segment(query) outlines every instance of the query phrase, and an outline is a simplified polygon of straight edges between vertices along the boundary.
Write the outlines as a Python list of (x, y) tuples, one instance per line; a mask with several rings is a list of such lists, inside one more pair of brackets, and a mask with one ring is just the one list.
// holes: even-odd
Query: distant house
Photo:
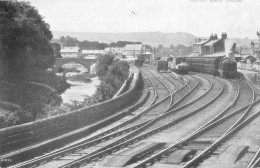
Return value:
[(82, 50), (80, 54), (81, 57), (84, 58), (95, 58), (99, 55), (103, 55), (105, 53), (104, 50)]
[(203, 45), (202, 46), (202, 55), (211, 55), (215, 53), (222, 52), (226, 51), (225, 50), (225, 39), (227, 38), (227, 34), (226, 33), (222, 33), (222, 35), (220, 39), (219, 40), (216, 34), (215, 35), (211, 35), (209, 41)]
[(198, 38), (199, 39), (195, 39), (195, 43), (193, 45), (193, 52), (192, 56), (201, 56), (202, 52), (202, 46), (208, 42), (209, 40), (210, 39), (206, 39)]
[(145, 46), (141, 44), (127, 44), (125, 47), (124, 52), (124, 56), (125, 54), (126, 58), (136, 58), (141, 55), (142, 55), (142, 54), (145, 50)]
[(105, 48), (104, 52), (107, 53), (111, 52), (113, 54), (118, 55), (123, 54), (123, 53), (125, 49), (124, 47), (108, 47), (106, 48)]
[(225, 40), (227, 39), (227, 35), (226, 33), (222, 33), (220, 40), (217, 35), (217, 34), (214, 35), (212, 34), (209, 39), (203, 39), (201, 38), (195, 39), (195, 43), (193, 45), (193, 51), (192, 56), (200, 56), (211, 55), (216, 53), (222, 53), (219, 55), (222, 55), (223, 52), (225, 52)]
[(61, 57), (66, 58), (77, 58), (79, 56), (80, 52), (80, 51), (79, 47), (65, 47), (61, 49), (60, 54), (61, 52)]

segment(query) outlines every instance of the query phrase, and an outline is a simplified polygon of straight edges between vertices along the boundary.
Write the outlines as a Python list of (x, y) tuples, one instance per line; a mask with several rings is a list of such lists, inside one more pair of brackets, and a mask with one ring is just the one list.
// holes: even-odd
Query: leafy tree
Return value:
[(54, 51), (54, 57), (57, 58), (61, 58), (61, 52), (60, 54), (61, 49), (61, 45), (59, 43), (53, 42), (55, 43), (51, 43), (51, 45)]
[(101, 55), (97, 57), (96, 70), (96, 74), (101, 77), (105, 75), (106, 74), (108, 70), (108, 66), (110, 66), (112, 64), (114, 57), (115, 56), (111, 55), (105, 54), (107, 55)]
[(159, 46), (158, 44), (158, 49), (159, 51), (163, 49), (164, 48), (162, 44), (160, 44)]
[(113, 43), (110, 43), (110, 47), (116, 47), (116, 43), (115, 42), (111, 42)]
[(66, 40), (67, 39), (63, 36), (60, 37), (60, 42), (64, 44), (65, 44)]
[(84, 41), (80, 41), (79, 44), (78, 44), (81, 49), (96, 50), (104, 50), (105, 48), (109, 46), (109, 45), (105, 43), (101, 43), (97, 42), (96, 41), (92, 42), (85, 40)]
[(117, 61), (119, 62), (115, 62), (115, 64), (113, 66), (110, 70), (111, 74), (115, 75), (117, 78), (118, 79), (122, 82), (127, 79), (128, 75), (129, 75), (129, 71), (128, 71), (130, 66), (129, 65), (127, 62), (123, 61)]
[(7, 1), (0, 1), (0, 44), (3, 46), (0, 49), (0, 60), (5, 66), (5, 70), (1, 72), (4, 75), (11, 73), (15, 74), (19, 74), (23, 73), (27, 70), (32, 71), (38, 69), (45, 70), (53, 65), (54, 59), (53, 50), (49, 42), (53, 37), (48, 24), (44, 21), (42, 16), (38, 13), (37, 9), (31, 6), (29, 2)]
[(75, 36), (75, 38), (68, 36), (66, 36), (65, 41), (62, 43), (66, 46), (74, 46), (78, 45), (79, 42)]

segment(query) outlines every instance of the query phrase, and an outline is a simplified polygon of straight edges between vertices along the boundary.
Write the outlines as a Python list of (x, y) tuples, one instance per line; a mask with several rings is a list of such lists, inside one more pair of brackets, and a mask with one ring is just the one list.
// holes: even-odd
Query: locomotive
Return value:
[(174, 59), (173, 58), (172, 62), (169, 62), (169, 65), (168, 65), (170, 69), (177, 73), (182, 74), (187, 74), (189, 71), (189, 67), (186, 63), (186, 57), (178, 57)]
[(215, 76), (220, 75), (227, 78), (235, 78), (237, 75), (237, 66), (236, 61), (233, 60), (229, 58), (221, 56), (216, 56), (218, 57), (188, 57), (187, 56), (186, 61), (189, 66), (191, 71), (199, 72), (204, 73), (210, 74)]
[(135, 58), (134, 65), (140, 67), (143, 65), (144, 61), (145, 61), (143, 56), (138, 56), (136, 60)]
[(144, 61), (145, 60), (140, 59), (136, 59), (134, 62), (134, 65), (140, 67), (143, 65)]
[(158, 70), (160, 73), (161, 70), (168, 71), (168, 61), (164, 60), (160, 60), (156, 61), (157, 72)]

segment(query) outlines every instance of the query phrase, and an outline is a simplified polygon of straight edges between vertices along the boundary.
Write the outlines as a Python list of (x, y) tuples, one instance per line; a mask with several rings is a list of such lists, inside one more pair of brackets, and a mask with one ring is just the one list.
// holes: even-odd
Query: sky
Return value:
[(167, 33), (182, 32), (190, 33), (196, 36), (208, 37), (212, 33), (220, 34), (225, 31), (229, 37), (236, 38), (257, 38), (256, 31), (260, 29), (260, 0), (28, 0), (32, 6), (36, 7), (47, 23), (49, 23), (52, 31), (81, 32), (103, 32), (107, 33), (128, 32), (163, 32)]

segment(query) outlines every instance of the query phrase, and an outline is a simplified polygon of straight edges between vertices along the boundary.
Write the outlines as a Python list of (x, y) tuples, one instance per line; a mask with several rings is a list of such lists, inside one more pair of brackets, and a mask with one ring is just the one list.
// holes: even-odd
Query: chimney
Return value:
[(224, 32), (222, 32), (221, 40), (222, 39), (226, 39), (227, 38), (227, 34)]
[(214, 39), (213, 32), (210, 36), (210, 40), (213, 40)]
[(217, 40), (218, 38), (217, 34), (214, 34), (213, 39), (213, 40)]

